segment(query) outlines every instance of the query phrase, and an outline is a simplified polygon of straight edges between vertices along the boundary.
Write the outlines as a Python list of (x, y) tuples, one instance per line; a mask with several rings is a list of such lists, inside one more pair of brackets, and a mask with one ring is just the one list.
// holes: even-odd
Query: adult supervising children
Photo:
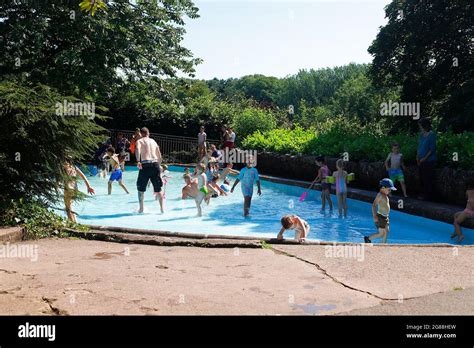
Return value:
[(149, 136), (149, 129), (143, 126), (140, 131), (142, 137), (136, 143), (136, 150), (135, 154), (137, 159), (137, 165), (139, 169), (139, 172), (137, 180), (137, 185), (139, 204), (139, 213), (143, 213), (144, 209), (144, 195), (148, 183), (150, 180), (159, 201), (161, 213), (163, 213), (163, 197), (161, 190), (163, 185), (160, 174), (161, 174), (161, 168), (162, 156), (158, 145), (155, 140), (151, 139)]

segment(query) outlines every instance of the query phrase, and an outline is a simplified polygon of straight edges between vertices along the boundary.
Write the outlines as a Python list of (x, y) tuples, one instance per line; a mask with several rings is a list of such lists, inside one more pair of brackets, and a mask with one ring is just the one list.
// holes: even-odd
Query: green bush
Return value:
[(236, 141), (240, 143), (248, 136), (258, 131), (262, 132), (266, 132), (272, 130), (277, 126), (276, 117), (273, 112), (261, 109), (251, 107), (247, 107), (239, 114), (235, 116), (234, 123), (234, 130), (237, 136)]
[(258, 131), (244, 139), (242, 143), (243, 147), (249, 149), (282, 153), (303, 153), (309, 141), (315, 137), (315, 130), (305, 130), (297, 125), (294, 129), (291, 130), (287, 129), (276, 129), (262, 133), (263, 132)]
[(8, 202), (3, 202), (1, 206), (2, 213), (0, 215), (0, 226), (21, 226), (26, 230), (26, 239), (33, 239), (49, 237), (67, 237), (68, 233), (63, 229), (68, 228), (72, 228), (80, 230), (88, 230), (86, 226), (75, 224), (58, 215), (53, 211), (47, 208), (42, 202), (36, 201), (27, 201), (22, 198), (18, 200), (11, 200)]
[[(316, 128), (304, 129), (298, 126), (293, 129), (276, 129), (265, 132), (256, 132), (248, 137), (243, 141), (244, 147), (253, 149), (280, 153), (316, 155), (324, 155), (337, 158), (347, 151), (350, 160), (384, 161), (391, 148), (392, 142), (399, 142), (406, 164), (415, 164), (417, 147), (420, 135), (397, 134), (393, 135), (384, 135), (376, 125), (362, 127), (360, 124), (353, 124), (344, 118), (335, 118), (318, 124)], [(474, 132), (467, 132), (460, 134), (455, 134), (451, 132), (438, 133), (437, 142), (438, 166), (454, 166), (465, 169), (471, 169), (474, 161)]]

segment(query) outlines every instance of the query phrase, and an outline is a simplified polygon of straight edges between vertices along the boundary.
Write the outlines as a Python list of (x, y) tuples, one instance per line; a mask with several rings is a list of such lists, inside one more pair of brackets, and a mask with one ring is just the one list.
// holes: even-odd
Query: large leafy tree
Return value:
[(369, 49), (374, 58), (370, 70), (371, 77), (376, 86), (401, 86), (401, 100), (408, 102), (420, 102), (422, 116), (431, 116), (439, 121), (441, 130), (451, 126), (457, 131), (474, 130), (474, 51), (474, 3), (470, 0), (443, 0), (431, 1), (409, 0), (393, 0), (385, 9), (388, 22), (380, 31)]
[[(91, 117), (87, 116), (62, 115), (57, 113), (57, 103), (70, 102), (80, 102), (73, 98), (63, 96), (55, 90), (43, 85), (30, 86), (30, 84), (22, 82), (2, 81), (0, 85), (0, 123), (2, 127), (2, 141), (0, 147), (0, 209), (12, 199), (54, 201), (59, 197), (61, 187), (65, 179), (64, 166), (65, 160), (69, 157), (77, 161), (82, 161), (90, 158), (98, 142), (104, 139), (103, 128), (97, 125)], [(95, 119), (103, 117), (95, 114)]]
[(159, 91), (165, 96), (167, 92), (165, 78), (174, 77), (179, 72), (193, 76), (193, 66), (201, 61), (192, 57), (192, 52), (180, 45), (184, 34), (185, 16), (192, 19), (198, 17), (198, 10), (191, 0), (134, 1), (108, 1), (104, 9), (98, 8), (94, 15), (79, 6), (80, 0), (68, 0), (55, 2), (45, 1), (7, 0), (0, 3), (0, 50), (1, 75), (27, 76), (30, 82), (39, 82), (58, 89), (63, 93), (81, 97), (86, 95), (104, 99), (109, 96), (113, 87), (119, 86), (128, 80), (142, 80), (146, 78), (154, 78)]

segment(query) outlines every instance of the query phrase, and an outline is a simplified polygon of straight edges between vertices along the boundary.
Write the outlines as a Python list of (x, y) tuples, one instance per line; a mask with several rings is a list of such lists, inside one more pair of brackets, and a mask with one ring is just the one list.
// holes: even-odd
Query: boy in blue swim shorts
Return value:
[(106, 158), (112, 168), (112, 172), (109, 179), (108, 184), (108, 194), (110, 195), (112, 191), (112, 184), (114, 181), (118, 181), (119, 185), (124, 189), (127, 194), (129, 194), (129, 192), (124, 184), (122, 180), (122, 172), (120, 164), (120, 161), (117, 154), (115, 154), (115, 150), (112, 146), (107, 149), (107, 156)]
[(406, 191), (406, 187), (404, 177), (403, 170), (407, 170), (403, 162), (403, 156), (400, 152), (400, 147), (398, 143), (392, 143), (392, 151), (387, 157), (384, 163), (389, 175), (389, 177), (395, 185), (396, 181), (400, 182), (400, 183), (404, 197), (408, 197)]
[(253, 187), (255, 182), (257, 183), (258, 191), (257, 190), (258, 195), (261, 195), (261, 188), (258, 171), (254, 166), (254, 159), (250, 155), (247, 159), (246, 167), (241, 170), (238, 177), (234, 183), (231, 192), (232, 194), (236, 185), (240, 182), (242, 182), (241, 188), (244, 198), (244, 217), (248, 216), (251, 204), (253, 193)]

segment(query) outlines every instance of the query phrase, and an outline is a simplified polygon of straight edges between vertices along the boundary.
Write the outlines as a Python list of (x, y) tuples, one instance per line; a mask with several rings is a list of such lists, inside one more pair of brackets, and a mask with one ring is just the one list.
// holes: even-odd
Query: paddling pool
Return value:
[[(179, 232), (274, 238), (280, 229), (280, 218), (286, 214), (296, 214), (308, 221), (311, 227), (309, 239), (322, 241), (363, 242), (363, 236), (376, 232), (371, 211), (371, 204), (356, 200), (348, 199), (348, 218), (338, 217), (336, 196), (331, 196), (335, 207), (334, 211), (321, 211), (320, 191), (310, 191), (303, 202), (298, 201), (305, 188), (275, 183), (262, 180), (262, 196), (257, 196), (255, 186), (250, 215), (247, 219), (243, 217), (243, 198), (239, 184), (231, 195), (212, 198), (209, 205), (203, 204), (203, 216), (198, 218), (194, 199), (181, 200), (181, 190), (184, 184), (182, 176), (184, 168), (171, 166), (169, 170), (172, 178), (167, 179), (165, 207), (165, 214), (160, 213), (158, 202), (154, 198), (151, 185), (145, 194), (145, 213), (138, 214), (138, 200), (136, 186), (138, 168), (127, 166), (122, 179), (131, 193), (127, 195), (115, 181), (111, 195), (107, 194), (107, 179), (102, 179), (96, 176), (87, 177), (97, 194), (82, 202), (76, 203), (72, 209), (78, 213), (78, 221), (85, 224), (105, 226), (122, 227)], [(392, 210), (390, 216), (390, 231), (387, 243), (412, 244), (455, 243), (449, 238), (453, 230), (453, 225)], [(474, 229), (463, 229), (465, 238), (462, 244), (474, 244)], [(294, 239), (294, 231), (286, 231), (285, 239)], [(87, 192), (84, 183), (79, 180), (79, 187), (82, 192)], [(236, 177), (230, 177), (231, 185)]]

